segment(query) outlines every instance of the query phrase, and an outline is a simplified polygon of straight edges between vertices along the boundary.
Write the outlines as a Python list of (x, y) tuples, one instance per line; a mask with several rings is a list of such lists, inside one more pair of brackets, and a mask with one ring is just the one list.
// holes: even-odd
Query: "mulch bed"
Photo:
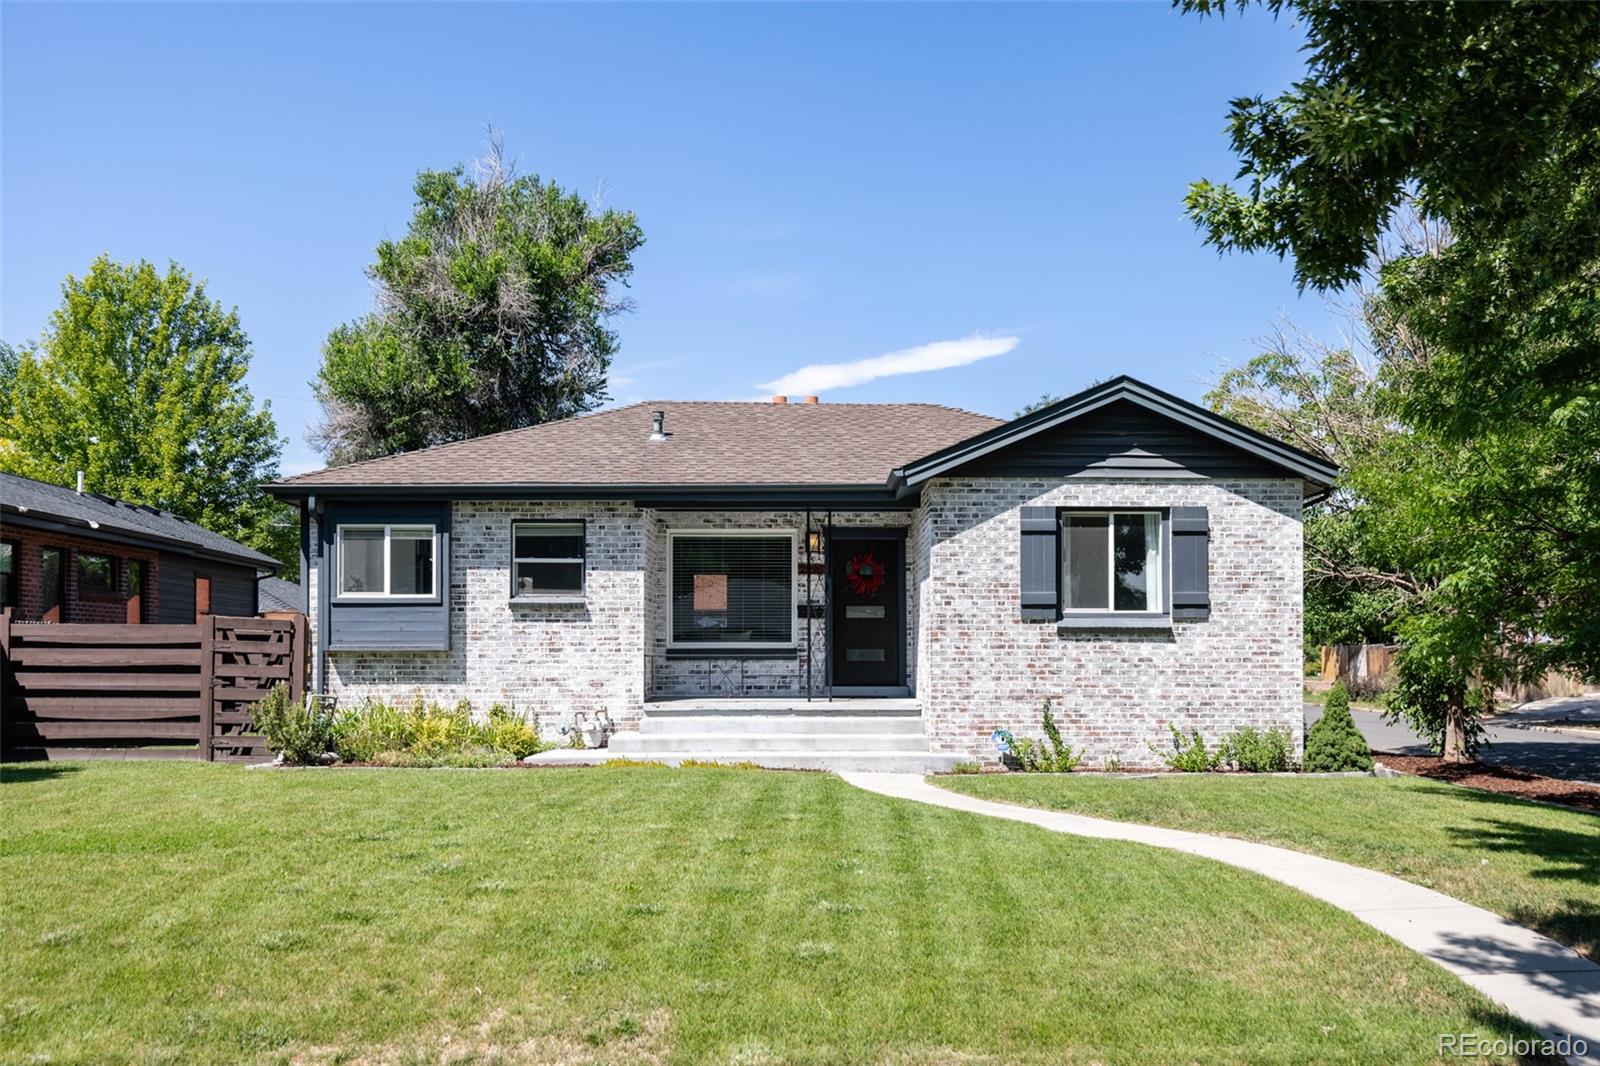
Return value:
[(1554, 778), (1506, 766), (1479, 762), (1465, 763), (1446, 763), (1434, 756), (1403, 756), (1373, 752), (1375, 758), (1384, 765), (1396, 771), (1482, 790), (1600, 812), (1600, 785)]

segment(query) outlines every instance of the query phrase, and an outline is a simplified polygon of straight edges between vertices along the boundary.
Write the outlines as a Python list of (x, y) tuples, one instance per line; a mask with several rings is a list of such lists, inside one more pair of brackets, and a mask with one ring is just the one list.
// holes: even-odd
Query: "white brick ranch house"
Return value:
[(537, 716), (547, 736), (572, 718), (605, 712), (618, 728), (611, 749), (638, 758), (733, 757), (780, 765), (932, 767), (996, 756), (990, 737), (999, 726), (1034, 734), (1044, 698), (1053, 700), (1068, 740), (1094, 764), (1152, 765), (1170, 722), (1216, 739), (1244, 725), (1286, 727), (1301, 741), (1302, 502), (1327, 491), (1337, 472), (1329, 463), (1124, 376), (1009, 422), (933, 404), (646, 403), (287, 478), (269, 491), (302, 507), (302, 592), (313, 635), (313, 684), (347, 703), (370, 696), (505, 703)]

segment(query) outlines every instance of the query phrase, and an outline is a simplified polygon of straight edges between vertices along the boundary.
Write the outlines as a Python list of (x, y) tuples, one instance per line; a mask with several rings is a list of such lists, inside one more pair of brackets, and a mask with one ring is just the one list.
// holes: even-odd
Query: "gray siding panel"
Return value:
[(1282, 477), (1282, 470), (1252, 455), (1129, 402), (1119, 401), (1051, 430), (1045, 431), (950, 472), (965, 477), (1120, 477), (1125, 478)]
[(248, 617), (256, 615), (256, 572), (253, 568), (201, 561), (186, 557), (163, 553), (159, 558), (157, 620), (160, 624), (193, 624), (196, 620), (195, 611), (196, 605), (195, 582), (197, 576), (211, 578), (211, 610), (214, 615)]
[[(448, 501), (389, 501), (329, 502), (318, 530), (322, 560), (319, 579), (325, 590), (327, 649), (331, 651), (442, 651), (450, 648), (450, 505)], [(336, 592), (339, 580), (337, 552), (333, 550), (339, 524), (379, 523), (429, 523), (438, 529), (439, 597), (433, 602), (338, 602)]]
[(161, 624), (191, 625), (195, 620), (195, 603), (194, 570), (190, 560), (175, 555), (161, 554), (158, 564), (156, 623)]

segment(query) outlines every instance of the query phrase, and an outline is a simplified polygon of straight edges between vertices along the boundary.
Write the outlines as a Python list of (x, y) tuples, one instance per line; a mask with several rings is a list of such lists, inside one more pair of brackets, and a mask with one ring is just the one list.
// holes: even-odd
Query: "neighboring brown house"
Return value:
[(250, 616), (257, 614), (257, 578), (277, 572), (281, 565), (270, 557), (165, 511), (8, 474), (0, 474), (0, 607), (10, 608), (16, 620), (46, 622), (187, 624), (206, 614)]

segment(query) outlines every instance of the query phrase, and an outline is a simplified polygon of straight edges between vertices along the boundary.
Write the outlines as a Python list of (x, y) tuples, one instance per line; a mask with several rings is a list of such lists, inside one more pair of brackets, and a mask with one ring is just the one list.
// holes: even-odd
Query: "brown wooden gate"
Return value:
[(6, 759), (121, 758), (191, 758), (250, 762), (271, 756), (252, 723), (251, 708), (277, 683), (287, 684), (292, 700), (304, 699), (306, 626), (303, 615), (288, 619), (208, 617), (193, 625), (110, 625), (18, 623), (0, 611), (0, 755)]

